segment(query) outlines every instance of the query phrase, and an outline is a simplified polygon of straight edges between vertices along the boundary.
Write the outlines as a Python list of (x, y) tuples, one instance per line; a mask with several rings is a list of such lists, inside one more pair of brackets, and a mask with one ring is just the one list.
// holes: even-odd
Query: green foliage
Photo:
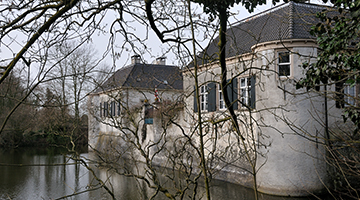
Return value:
[[(303, 88), (320, 90), (320, 85), (335, 85), (335, 94), (336, 106), (343, 109), (342, 117), (344, 122), (351, 121), (354, 126), (352, 131), (348, 125), (344, 131), (336, 132), (332, 132), (332, 137), (328, 137), (329, 141), (328, 151), (330, 152), (328, 160), (329, 165), (333, 167), (333, 171), (330, 175), (332, 178), (333, 184), (332, 189), (337, 197), (341, 200), (343, 195), (348, 199), (358, 199), (359, 186), (358, 182), (360, 175), (358, 170), (359, 162), (359, 150), (360, 114), (358, 104), (345, 106), (344, 98), (345, 96), (343, 91), (345, 84), (351, 87), (359, 83), (360, 79), (359, 73), (360, 67), (360, 52), (359, 47), (360, 21), (360, 1), (337, 0), (332, 2), (337, 10), (333, 11), (325, 10), (317, 14), (320, 21), (317, 25), (312, 28), (310, 33), (317, 38), (317, 42), (319, 46), (317, 61), (314, 63), (304, 63), (302, 66), (306, 72), (305, 77), (300, 80), (297, 84), (297, 88)], [(354, 99), (359, 104), (358, 97)]]
[(326, 84), (330, 81), (336, 82), (341, 81), (347, 81), (354, 82), (359, 81), (358, 71), (360, 68), (360, 59), (358, 39), (360, 28), (360, 24), (358, 23), (359, 17), (349, 17), (349, 13), (344, 13), (342, 9), (339, 9), (340, 16), (329, 17), (326, 10), (316, 15), (322, 21), (312, 28), (311, 34), (317, 37), (317, 41), (320, 49), (317, 62), (312, 64), (304, 63), (302, 68), (307, 69), (306, 78), (304, 78), (297, 84), (298, 88), (303, 87), (313, 88), (321, 82)]
[[(338, 11), (332, 13), (328, 10), (324, 10), (316, 15), (321, 20), (318, 24), (312, 28), (310, 33), (317, 38), (317, 40), (319, 47), (317, 62), (310, 64), (305, 62), (302, 66), (306, 71), (305, 79), (304, 77), (296, 84), (297, 88), (305, 87), (308, 89), (320, 89), (319, 84), (336, 84), (342, 86), (345, 84), (353, 85), (360, 82), (359, 69), (360, 71), (360, 52), (359, 48), (360, 18), (359, 12), (360, 8), (360, 1), (337, 0), (333, 2)], [(360, 113), (358, 112), (356, 107), (345, 108), (345, 113), (343, 117), (345, 122), (349, 119), (356, 125), (355, 133), (360, 129)]]
[(356, 110), (348, 108), (345, 108), (345, 111), (343, 117), (344, 122), (346, 122), (349, 118), (351, 121), (355, 126), (355, 130), (353, 132), (353, 137), (357, 136), (356, 135), (356, 133), (358, 133), (360, 129), (360, 112)]

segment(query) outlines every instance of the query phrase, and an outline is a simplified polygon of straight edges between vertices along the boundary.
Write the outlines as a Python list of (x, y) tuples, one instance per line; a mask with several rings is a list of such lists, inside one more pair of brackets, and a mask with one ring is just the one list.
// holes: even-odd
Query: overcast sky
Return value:
[[(142, 55), (144, 60), (148, 63), (150, 63), (154, 61), (156, 57), (163, 56), (162, 46), (165, 49), (164, 44), (163, 45), (151, 29), (149, 35), (149, 40), (146, 42), (148, 47), (151, 49), (152, 55), (146, 54), (147, 55)], [(229, 19), (230, 23), (235, 23), (240, 20), (264, 11), (275, 6), (270, 1), (265, 5), (259, 6), (255, 9), (253, 13), (249, 13), (242, 5), (237, 5), (232, 8), (231, 12), (237, 14)], [(122, 67), (130, 64), (130, 57), (134, 54), (131, 50), (124, 53), (121, 59), (116, 62), (116, 70)], [(176, 65), (178, 64), (174, 55), (169, 53), (165, 55), (167, 57), (166, 64), (172, 65)], [(101, 40), (95, 40), (94, 38), (94, 43), (100, 51), (105, 48), (105, 43)], [(311, 3), (318, 4), (322, 4), (322, 1), (318, 0), (312, 0)], [(145, 31), (140, 27), (134, 27), (139, 31), (139, 35)], [(279, 5), (283, 3), (283, 1), (276, 4)], [(122, 38), (117, 38), (120, 40)], [(107, 62), (111, 62), (110, 60)]]
[[(166, 48), (167, 44), (163, 45), (151, 29), (149, 32), (148, 39), (145, 43), (151, 53), (143, 54), (142, 56), (144, 60), (148, 63), (153, 62), (157, 57), (165, 55), (167, 58), (166, 63), (172, 65), (179, 65), (174, 55), (170, 53), (165, 53)], [(249, 13), (242, 5), (238, 5), (234, 6), (230, 11), (236, 14), (229, 19), (230, 23), (234, 23), (245, 18), (263, 11), (275, 6), (273, 6), (269, 0), (266, 5), (259, 6), (255, 9), (253, 13)], [(105, 50), (108, 43), (109, 35), (95, 34), (92, 38), (93, 47), (97, 50), (99, 57), (102, 55)], [(130, 58), (135, 52), (128, 46), (127, 51), (123, 51), (120, 58), (116, 60), (115, 67), (113, 70), (115, 70), (127, 65), (131, 63)], [(21, 44), (17, 45), (13, 45), (13, 52), (9, 51), (4, 45), (0, 46), (0, 60), (6, 58), (6, 57), (10, 58), (20, 50)], [(131, 31), (135, 32), (139, 37), (145, 37), (146, 29), (142, 26), (134, 26)], [(114, 15), (108, 14), (104, 22), (111, 23), (114, 19)], [(105, 58), (105, 63), (110, 66), (114, 66), (113, 60), (109, 57)], [(122, 44), (124, 40), (119, 34), (116, 39), (116, 44)], [(321, 4), (321, 1), (317, 0), (312, 0), (311, 3)], [(25, 41), (26, 38), (18, 38), (15, 40), (21, 41), (21, 40)], [(276, 5), (282, 4), (281, 2)]]

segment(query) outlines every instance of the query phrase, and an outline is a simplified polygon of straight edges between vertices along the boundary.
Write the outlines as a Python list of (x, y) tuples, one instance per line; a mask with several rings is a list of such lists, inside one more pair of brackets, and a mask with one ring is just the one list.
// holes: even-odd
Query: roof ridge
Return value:
[(294, 13), (293, 15), (294, 11), (294, 3), (295, 2), (291, 1), (289, 3), (290, 8), (289, 19), (289, 38), (293, 38), (294, 26), (293, 21)]
[(268, 9), (254, 15), (252, 15), (243, 19), (238, 21), (231, 24), (230, 27), (239, 25), (250, 20), (252, 20), (265, 15), (271, 13), (288, 6), (291, 6), (293, 9), (291, 9), (291, 15), (292, 13), (294, 8), (294, 5), (299, 6), (310, 8), (321, 8), (319, 7), (327, 8), (331, 8), (331, 6), (315, 4), (307, 3), (298, 3), (291, 1), (287, 2), (289, 3), (284, 3)]
[(233, 23), (233, 24), (229, 25), (232, 27), (232, 26), (236, 26), (241, 24), (245, 22), (249, 22), (247, 21), (252, 20), (265, 15), (269, 13), (273, 12), (283, 7), (286, 7), (290, 2), (288, 3), (284, 3), (268, 9), (254, 15), (252, 15), (243, 19)]
[(321, 8), (319, 7), (328, 8), (332, 8), (331, 6), (318, 4), (308, 3), (301, 3), (291, 2), (294, 4), (298, 6), (300, 6), (310, 8)]

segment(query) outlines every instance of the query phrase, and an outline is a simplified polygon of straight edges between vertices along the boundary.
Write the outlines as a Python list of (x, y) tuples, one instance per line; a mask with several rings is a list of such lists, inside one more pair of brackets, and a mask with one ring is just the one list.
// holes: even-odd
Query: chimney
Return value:
[(141, 59), (140, 55), (136, 54), (132, 56), (131, 57), (131, 64), (133, 64), (140, 63)]
[(157, 59), (156, 57), (155, 64), (161, 65), (165, 65), (166, 63), (166, 57), (158, 57)]

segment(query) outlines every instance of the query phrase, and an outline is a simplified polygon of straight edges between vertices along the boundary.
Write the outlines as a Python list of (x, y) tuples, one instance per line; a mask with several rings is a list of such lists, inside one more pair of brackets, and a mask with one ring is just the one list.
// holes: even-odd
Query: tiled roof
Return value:
[(159, 89), (173, 89), (182, 90), (183, 86), (183, 80), (181, 71), (178, 67), (165, 65), (135, 63), (120, 69), (113, 74), (109, 79), (105, 81), (103, 85), (96, 90), (96, 92), (106, 91), (114, 88), (125, 87), (127, 88), (132, 87), (138, 89), (152, 89), (152, 90), (156, 87)]
[[(233, 56), (251, 52), (251, 46), (264, 42), (288, 39), (313, 39), (314, 37), (310, 35), (309, 31), (311, 27), (319, 22), (315, 14), (330, 7), (305, 3), (296, 3), (291, 1), (245, 19), (232, 25), (227, 31), (227, 43), (226, 45), (227, 57), (233, 57)], [(205, 54), (205, 63), (211, 62), (217, 58), (219, 38), (216, 38), (207, 48), (204, 55), (204, 51), (199, 57), (201, 60)]]

